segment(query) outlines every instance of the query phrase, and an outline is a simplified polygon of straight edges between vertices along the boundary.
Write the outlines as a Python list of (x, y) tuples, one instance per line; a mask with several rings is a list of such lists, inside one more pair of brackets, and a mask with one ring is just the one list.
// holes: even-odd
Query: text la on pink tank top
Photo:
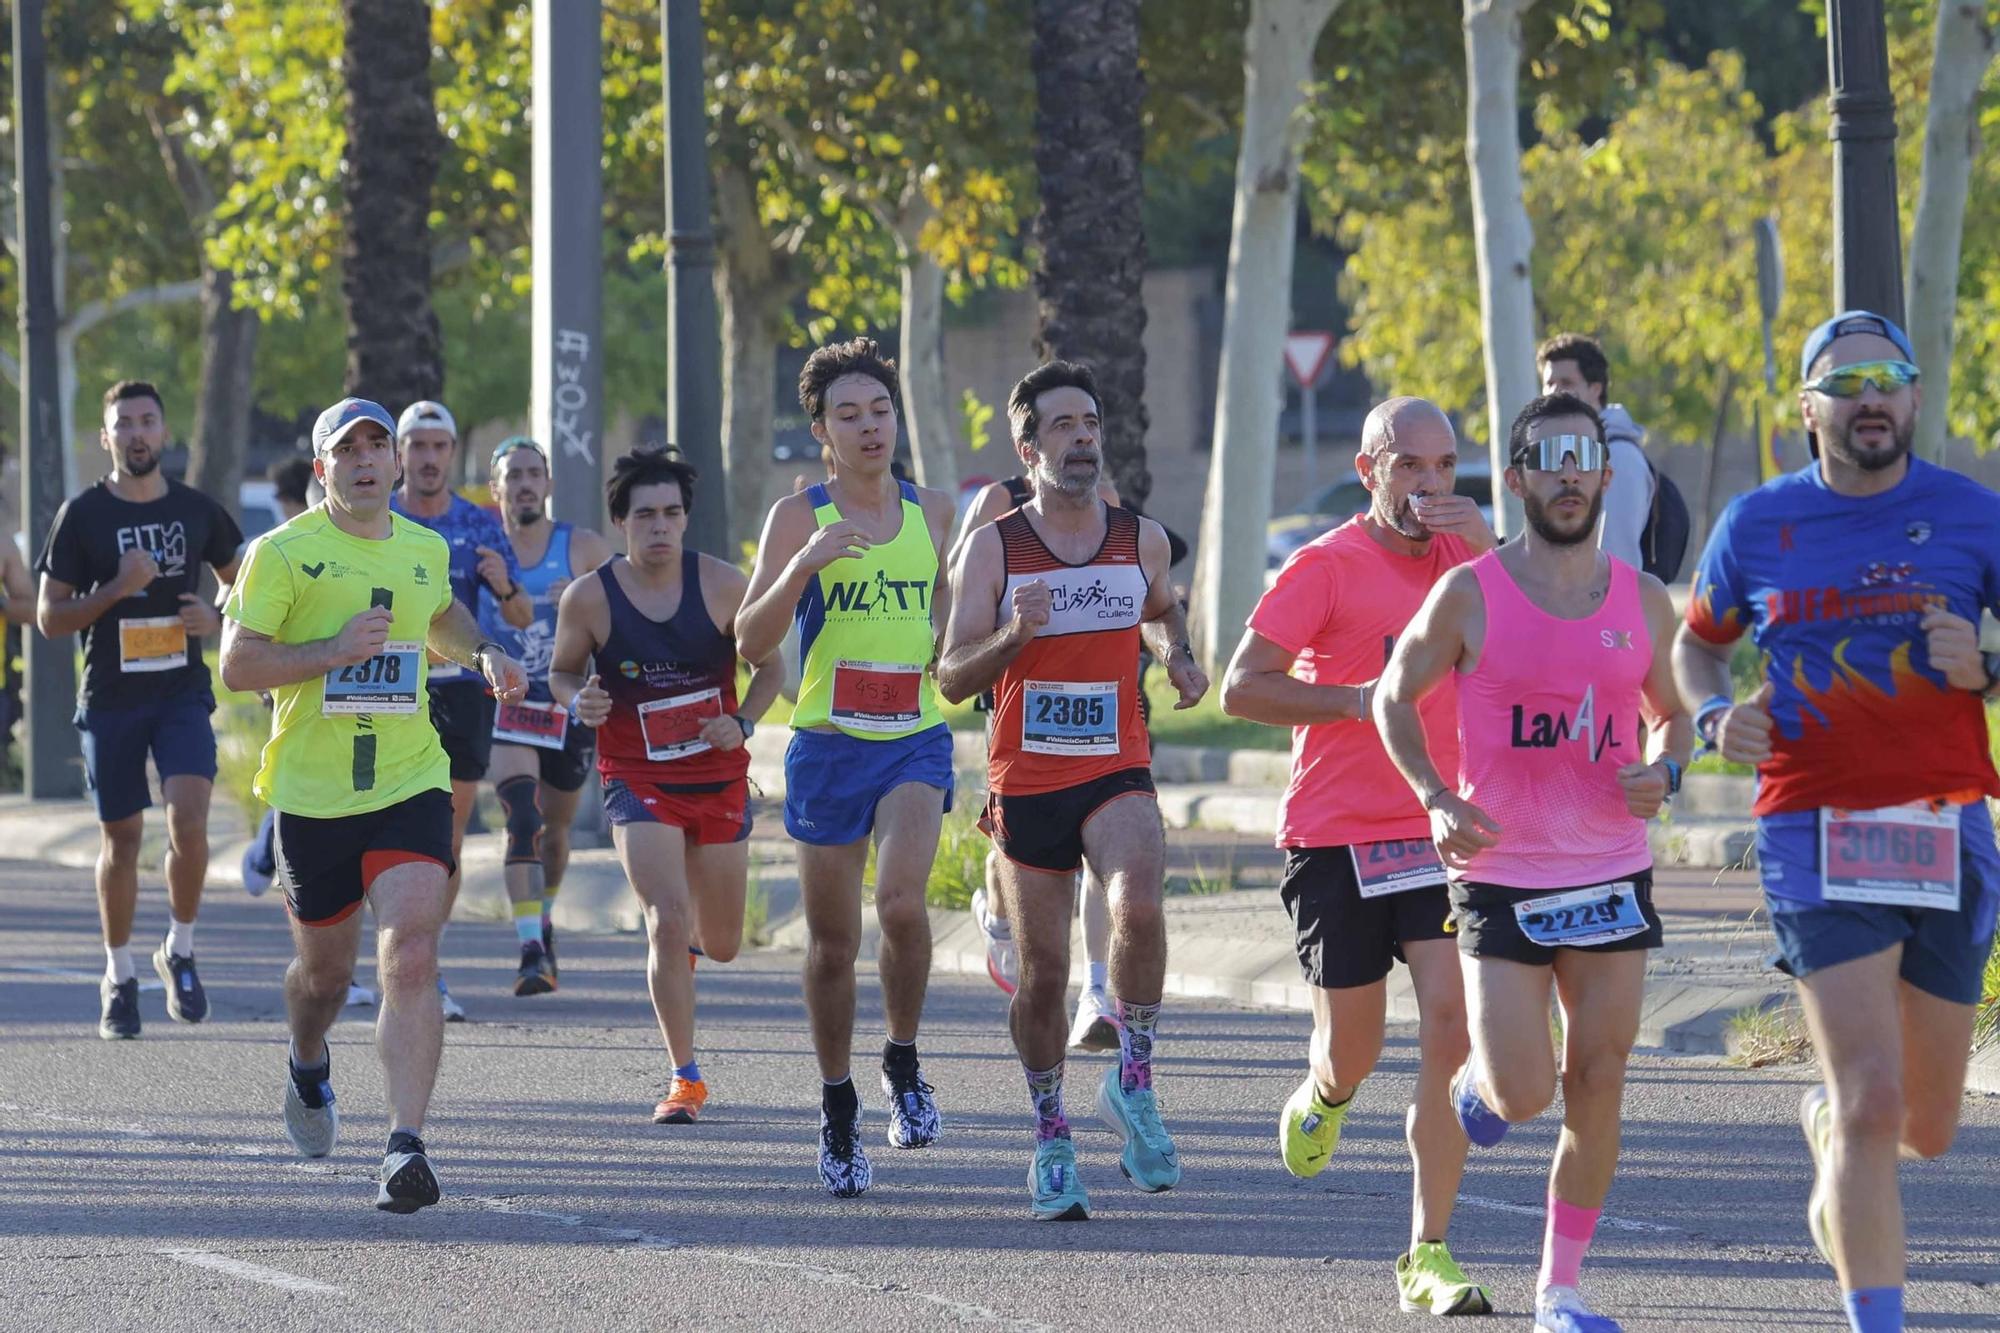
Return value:
[(1499, 824), (1498, 846), (1477, 853), (1456, 879), (1536, 890), (1602, 884), (1652, 867), (1644, 822), (1629, 814), (1616, 775), (1621, 766), (1644, 760), (1643, 685), (1653, 661), (1653, 642), (1633, 568), (1613, 556), (1605, 605), (1583, 620), (1561, 619), (1540, 608), (1521, 590), (1493, 550), (1472, 563), (1485, 605), (1485, 641), (1476, 667), (1457, 678), (1461, 752), (1459, 794)]

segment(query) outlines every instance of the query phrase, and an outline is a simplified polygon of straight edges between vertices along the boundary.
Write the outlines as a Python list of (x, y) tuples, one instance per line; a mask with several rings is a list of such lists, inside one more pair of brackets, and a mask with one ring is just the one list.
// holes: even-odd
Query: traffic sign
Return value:
[(1328, 367), (1335, 344), (1335, 334), (1325, 331), (1302, 330), (1287, 333), (1284, 344), (1284, 355), (1287, 366), (1297, 384), (1302, 388), (1310, 389), (1316, 386)]

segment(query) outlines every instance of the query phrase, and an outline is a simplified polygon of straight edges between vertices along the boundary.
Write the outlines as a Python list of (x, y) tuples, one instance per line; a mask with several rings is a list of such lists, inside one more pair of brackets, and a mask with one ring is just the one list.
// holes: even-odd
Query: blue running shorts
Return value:
[(943, 724), (895, 740), (861, 740), (839, 732), (795, 731), (785, 756), (786, 786), (784, 820), (787, 832), (795, 841), (822, 846), (846, 845), (867, 837), (873, 830), (877, 805), (892, 789), (910, 782), (937, 788), (944, 793), (943, 810), (950, 811), (955, 784), (952, 736), (948, 725)]

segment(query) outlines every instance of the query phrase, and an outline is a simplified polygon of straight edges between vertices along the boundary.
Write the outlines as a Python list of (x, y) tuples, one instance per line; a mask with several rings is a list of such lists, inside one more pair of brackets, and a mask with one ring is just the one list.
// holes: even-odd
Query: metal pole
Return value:
[(1831, 124), (1828, 136), (1834, 141), (1834, 309), (1870, 309), (1899, 322), (1904, 319), (1903, 266), (1896, 183), (1894, 101), (1888, 79), (1885, 25), (1881, 0), (1827, 0)]
[[(15, 0), (13, 38), (20, 291), (20, 360), (23, 503), (22, 521), (32, 555), (42, 550), (64, 496), (66, 440), (62, 437), (57, 349), (43, 0)], [(25, 634), (27, 733), (24, 746), (26, 793), (33, 798), (73, 797), (82, 792), (80, 757), (69, 719), (75, 705), (74, 645), (68, 635), (53, 641), (29, 630)]]
[(1317, 440), (1316, 417), (1317, 382), (1312, 385), (1301, 386), (1301, 422), (1304, 451), (1305, 494), (1309, 503), (1317, 497)]
[(691, 547), (727, 557), (728, 514), (721, 445), (719, 322), (713, 283), (714, 251), (711, 224), (711, 194), (707, 163), (701, 18), (699, 0), (662, 0), (666, 121), (669, 342), (668, 417), (671, 438), (703, 479), (684, 539)]
[(536, 0), (533, 17), (534, 86), (537, 97), (533, 142), (532, 430), (551, 450), (554, 518), (601, 531), (606, 525), (603, 499), (602, 284), (602, 78), (600, 6), (560, 0)]

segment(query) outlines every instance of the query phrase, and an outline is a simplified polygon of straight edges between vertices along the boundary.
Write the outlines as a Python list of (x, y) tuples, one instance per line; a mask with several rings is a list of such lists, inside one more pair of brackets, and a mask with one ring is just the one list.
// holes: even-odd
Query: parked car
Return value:
[[(1328, 530), (1369, 509), (1370, 495), (1359, 479), (1350, 475), (1323, 488), (1312, 500), (1290, 512), (1273, 518), (1267, 527), (1267, 570), (1277, 570), (1291, 553)], [(1475, 500), (1490, 525), (1493, 518), (1492, 476), (1483, 465), (1461, 467), (1455, 480), (1455, 493)]]
[(239, 504), (242, 532), (246, 541), (278, 526), (282, 518), (275, 499), (275, 486), (271, 481), (258, 479), (241, 481), (239, 488)]

